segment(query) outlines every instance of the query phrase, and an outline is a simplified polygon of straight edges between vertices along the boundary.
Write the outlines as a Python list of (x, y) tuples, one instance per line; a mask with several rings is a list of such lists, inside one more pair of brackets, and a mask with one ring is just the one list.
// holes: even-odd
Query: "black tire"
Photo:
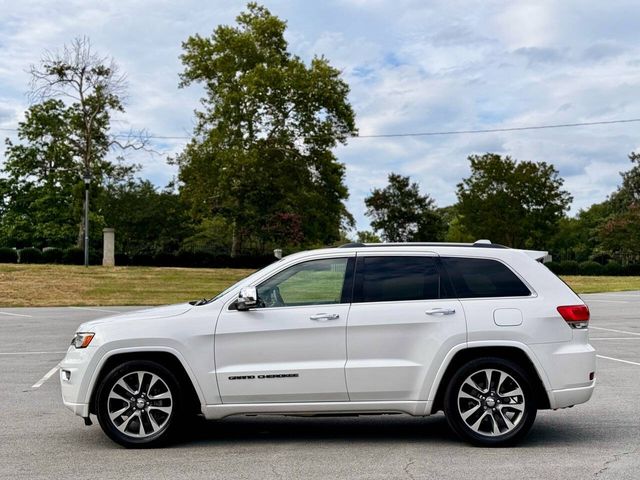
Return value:
[[(472, 360), (462, 366), (452, 377), (445, 392), (444, 409), (447, 420), (453, 431), (463, 439), (477, 446), (490, 447), (500, 447), (513, 445), (520, 441), (529, 431), (535, 419), (537, 411), (536, 397), (531, 383), (525, 370), (515, 363), (506, 359), (489, 357)], [(513, 392), (522, 393), (509, 396), (501, 395)], [(465, 420), (462, 414), (469, 415)], [(506, 374), (503, 378), (499, 372)], [(477, 401), (470, 397), (478, 397)], [(473, 385), (481, 388), (476, 390)], [(500, 379), (504, 380), (498, 385)]]
[[(96, 395), (96, 414), (100, 425), (106, 435), (114, 441), (128, 448), (153, 448), (163, 446), (175, 439), (184, 420), (184, 400), (179, 382), (174, 374), (161, 364), (146, 360), (132, 360), (118, 365), (105, 375), (99, 385)], [(125, 412), (112, 420), (110, 412), (114, 413), (124, 408)], [(142, 386), (139, 381), (136, 390), (137, 371), (142, 373)], [(115, 385), (123, 380), (130, 390), (121, 390), (122, 383)], [(156, 396), (164, 398), (160, 400), (153, 400)], [(124, 401), (125, 392), (128, 399)], [(161, 411), (161, 408), (170, 412)], [(134, 433), (137, 428), (138, 434)], [(123, 430), (119, 429), (117, 423)], [(159, 377), (159, 381), (154, 376)]]

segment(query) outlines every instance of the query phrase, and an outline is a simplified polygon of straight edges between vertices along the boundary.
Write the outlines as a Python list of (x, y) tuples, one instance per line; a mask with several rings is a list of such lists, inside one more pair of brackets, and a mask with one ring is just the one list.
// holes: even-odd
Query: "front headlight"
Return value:
[(76, 348), (86, 348), (91, 342), (95, 334), (90, 332), (77, 332), (70, 343)]

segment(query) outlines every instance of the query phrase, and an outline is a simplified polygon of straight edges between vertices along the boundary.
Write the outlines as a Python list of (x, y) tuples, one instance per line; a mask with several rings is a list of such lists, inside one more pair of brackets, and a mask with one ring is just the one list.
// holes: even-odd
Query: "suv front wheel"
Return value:
[(460, 437), (478, 446), (505, 446), (514, 444), (528, 433), (536, 417), (537, 407), (533, 389), (525, 371), (514, 362), (499, 358), (483, 358), (470, 361), (464, 365), (454, 374), (446, 390), (444, 402), (445, 415), (450, 426)]
[(117, 366), (104, 377), (97, 391), (97, 416), (102, 429), (111, 439), (124, 446), (132, 448), (156, 447), (167, 443), (173, 437), (181, 422), (183, 400), (178, 381), (171, 371), (156, 362), (144, 360), (127, 361)]

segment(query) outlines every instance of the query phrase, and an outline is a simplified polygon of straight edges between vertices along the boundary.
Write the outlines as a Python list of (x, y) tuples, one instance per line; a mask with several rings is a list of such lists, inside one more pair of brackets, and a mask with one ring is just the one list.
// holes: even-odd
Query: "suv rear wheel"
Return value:
[(499, 358), (484, 358), (470, 361), (456, 372), (450, 382), (445, 393), (444, 408), (447, 420), (452, 429), (462, 438), (476, 445), (494, 447), (512, 445), (525, 436), (531, 428), (537, 412), (536, 400), (533, 389), (525, 371), (514, 362)]
[(167, 368), (155, 362), (143, 360), (127, 361), (113, 368), (103, 379), (97, 391), (97, 417), (104, 432), (114, 441), (124, 446), (136, 448), (155, 447), (165, 444), (173, 437), (181, 422), (183, 402), (178, 380)]

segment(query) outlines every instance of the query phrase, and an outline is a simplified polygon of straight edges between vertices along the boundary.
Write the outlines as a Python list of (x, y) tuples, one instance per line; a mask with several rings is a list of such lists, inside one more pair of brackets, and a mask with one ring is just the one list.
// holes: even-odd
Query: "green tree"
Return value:
[[(112, 58), (102, 57), (93, 52), (90, 40), (86, 36), (75, 39), (60, 52), (52, 53), (47, 51), (38, 65), (31, 66), (30, 71), (32, 80), (30, 96), (34, 101), (45, 102), (55, 99), (66, 129), (64, 141), (67, 154), (73, 158), (73, 171), (79, 178), (84, 177), (90, 181), (89, 189), (94, 189), (105, 180), (104, 175), (117, 175), (117, 167), (105, 159), (111, 147), (139, 149), (144, 148), (146, 142), (140, 137), (136, 137), (132, 134), (125, 140), (109, 134), (112, 114), (124, 111), (122, 99), (126, 89), (125, 78)], [(79, 220), (78, 227), (78, 245), (82, 243), (84, 224)], [(31, 143), (37, 145), (36, 140), (30, 139)]]
[(562, 189), (563, 180), (553, 166), (545, 162), (517, 161), (508, 156), (504, 158), (496, 154), (488, 153), (481, 156), (475, 155), (468, 157), (471, 167), (471, 175), (460, 183), (457, 188), (458, 203), (457, 208), (463, 229), (476, 238), (484, 238), (513, 247), (533, 247), (538, 248), (547, 244), (559, 221), (568, 209), (572, 198), (568, 192)]
[(629, 171), (621, 173), (622, 183), (604, 204), (605, 209), (596, 228), (596, 236), (599, 241), (599, 249), (619, 259), (624, 263), (637, 260), (640, 256), (640, 154), (633, 152), (628, 156), (633, 165)]
[(370, 231), (358, 231), (356, 241), (360, 243), (380, 243), (381, 241), (380, 237), (374, 233)]
[(177, 193), (168, 190), (158, 191), (150, 181), (131, 181), (109, 185), (98, 199), (99, 212), (104, 219), (105, 224), (116, 229), (116, 251), (130, 255), (143, 254), (153, 255), (160, 253), (178, 251), (182, 245), (182, 241), (192, 233), (187, 208)]
[(370, 195), (364, 200), (367, 208), (366, 215), (371, 218), (371, 225), (375, 231), (380, 231), (383, 239), (390, 242), (425, 241), (438, 241), (443, 239), (445, 227), (442, 217), (436, 210), (434, 201), (427, 195), (421, 195), (418, 184), (411, 182), (409, 177), (391, 173), (388, 177), (388, 185), (381, 189), (374, 189)]
[(473, 236), (466, 232), (461, 224), (460, 215), (457, 208), (457, 205), (452, 205), (440, 208), (439, 211), (446, 226), (446, 233), (444, 238), (446, 242), (463, 243), (471, 243), (477, 240)]
[(348, 101), (348, 86), (324, 57), (315, 57), (308, 66), (298, 57), (290, 53), (284, 35), (286, 23), (256, 3), (250, 3), (245, 11), (239, 15), (235, 26), (220, 25), (208, 39), (195, 34), (184, 43), (182, 59), (185, 69), (181, 76), (181, 88), (198, 82), (204, 86), (203, 109), (196, 112), (195, 136), (181, 154), (172, 161), (178, 165), (181, 193), (191, 206), (194, 217), (199, 220), (216, 217), (224, 218), (232, 233), (231, 255), (240, 251), (246, 239), (268, 240), (275, 230), (271, 224), (283, 215), (300, 220), (303, 241), (330, 243), (340, 237), (340, 227), (354, 223), (343, 202), (349, 196), (344, 182), (345, 168), (331, 152), (334, 147), (356, 133), (353, 111)]

